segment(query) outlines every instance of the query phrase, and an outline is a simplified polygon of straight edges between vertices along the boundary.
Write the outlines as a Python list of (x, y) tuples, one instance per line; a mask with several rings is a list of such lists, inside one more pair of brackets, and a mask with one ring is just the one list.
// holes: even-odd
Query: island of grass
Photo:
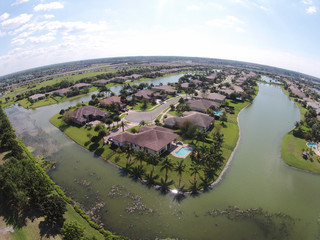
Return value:
[[(180, 136), (178, 140), (186, 144), (190, 144), (194, 149), (193, 153), (189, 154), (185, 159), (178, 158), (167, 152), (160, 156), (153, 154), (146, 154), (142, 151), (134, 151), (129, 148), (122, 148), (109, 144), (105, 144), (102, 138), (103, 134), (99, 134), (100, 130), (93, 127), (83, 126), (79, 126), (75, 124), (66, 123), (64, 115), (57, 114), (50, 119), (50, 122), (78, 144), (100, 156), (104, 160), (112, 163), (123, 169), (129, 175), (151, 185), (156, 186), (165, 191), (172, 189), (177, 189), (182, 192), (188, 191), (193, 192), (209, 187), (218, 178), (236, 146), (239, 136), (238, 115), (241, 110), (251, 103), (258, 91), (258, 85), (252, 89), (250, 98), (246, 101), (235, 101), (228, 99), (225, 100), (224, 107), (226, 113), (224, 118), (215, 120), (214, 126), (205, 133), (195, 129), (178, 129), (174, 132)], [(200, 155), (207, 156), (208, 159), (215, 159), (211, 162), (213, 171), (203, 166), (203, 160)], [(135, 131), (141, 126), (135, 126)], [(117, 131), (121, 132), (123, 131), (120, 127)], [(112, 131), (109, 127), (104, 130)]]
[(307, 141), (312, 141), (319, 142), (317, 130), (313, 129), (314, 124), (320, 127), (320, 123), (317, 119), (317, 113), (312, 109), (307, 109), (302, 105), (300, 100), (292, 95), (286, 89), (282, 88), (284, 93), (290, 97), (296, 103), (299, 108), (301, 121), (296, 123), (295, 128), (289, 132), (283, 137), (281, 147), (281, 156), (284, 162), (290, 166), (307, 171), (315, 173), (320, 173), (320, 160), (319, 156), (315, 154), (313, 150), (307, 146)]

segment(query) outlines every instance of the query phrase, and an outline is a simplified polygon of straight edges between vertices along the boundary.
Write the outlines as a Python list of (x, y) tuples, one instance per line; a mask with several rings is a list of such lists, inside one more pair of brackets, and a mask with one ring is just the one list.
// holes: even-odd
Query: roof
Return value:
[(222, 102), (225, 100), (226, 96), (218, 93), (202, 93), (197, 96), (194, 97), (198, 98), (202, 98), (211, 100), (216, 101), (221, 103)]
[(52, 91), (54, 93), (66, 94), (67, 93), (71, 91), (69, 88), (62, 88), (64, 89), (60, 89)]
[(206, 110), (208, 108), (214, 107), (218, 107), (220, 104), (217, 102), (205, 99), (197, 99), (195, 100), (188, 100), (187, 102), (190, 106), (193, 109), (197, 109)]
[(134, 144), (138, 146), (143, 147), (150, 149), (154, 151), (158, 151), (160, 150), (168, 144), (177, 139), (178, 135), (173, 133), (173, 131), (169, 129), (157, 126), (151, 126), (147, 127), (142, 127), (139, 129), (139, 133), (134, 134), (132, 133), (127, 132), (121, 133), (111, 138), (116, 141), (122, 143), (126, 142)]
[(46, 94), (35, 94), (31, 96), (30, 95), (29, 99), (34, 99), (32, 100), (38, 99), (46, 96), (44, 95)]
[(93, 117), (104, 117), (110, 114), (110, 113), (103, 111), (95, 107), (91, 106), (84, 106), (77, 109), (74, 112), (73, 111), (71, 116), (76, 120), (79, 122), (85, 122), (90, 115)]
[(101, 79), (99, 80), (94, 81), (91, 83), (96, 84), (106, 84), (112, 80)]
[(181, 117), (172, 117), (165, 119), (164, 118), (164, 123), (169, 126), (174, 127), (172, 126), (176, 126), (186, 121), (189, 121), (199, 127), (206, 128), (214, 121), (214, 118), (206, 114), (200, 113), (195, 112), (187, 116)]
[(167, 85), (162, 85), (164, 86), (160, 86), (152, 87), (152, 90), (159, 91), (163, 90), (169, 93), (173, 93), (177, 91), (176, 90), (174, 87)]
[(79, 83), (77, 84), (76, 84), (72, 87), (77, 88), (86, 87), (90, 87), (91, 85), (92, 84), (83, 83)]
[(146, 90), (141, 90), (134, 94), (136, 97), (142, 97), (148, 99), (150, 99), (151, 94), (154, 94), (154, 92), (150, 90), (144, 89)]
[(183, 88), (188, 88), (189, 87), (189, 83), (182, 83), (181, 86)]
[(101, 100), (100, 102), (103, 104), (108, 105), (108, 104), (112, 104), (112, 102), (117, 102), (121, 103), (121, 98), (116, 96), (112, 96)]

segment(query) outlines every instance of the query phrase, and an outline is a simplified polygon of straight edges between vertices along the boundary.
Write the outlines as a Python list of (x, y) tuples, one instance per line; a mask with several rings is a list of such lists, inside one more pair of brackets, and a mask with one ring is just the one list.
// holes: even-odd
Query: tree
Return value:
[(144, 120), (142, 120), (141, 122), (140, 120), (139, 126), (144, 126), (146, 124)]
[(180, 184), (182, 180), (182, 174), (185, 170), (186, 165), (184, 164), (184, 160), (180, 160), (182, 161), (177, 162), (175, 166), (174, 165), (174, 169), (177, 173), (179, 177), (179, 185), (178, 185), (180, 189)]
[(83, 238), (84, 234), (84, 230), (77, 222), (73, 221), (69, 222), (67, 222), (64, 224), (62, 230), (61, 228), (61, 233), (63, 237), (63, 240), (80, 240)]
[(161, 190), (164, 194), (165, 193), (169, 191), (170, 187), (173, 183), (173, 182), (172, 180), (168, 182), (166, 177), (164, 180), (161, 176), (161, 178), (160, 184)]
[(199, 174), (201, 167), (200, 165), (196, 164), (193, 163), (190, 168), (191, 174), (192, 177), (194, 174), (194, 180), (197, 181), (197, 174)]
[(113, 122), (111, 118), (106, 118), (105, 122), (108, 126), (110, 130), (110, 126)]
[(159, 177), (159, 175), (155, 174), (157, 175), (154, 175), (154, 171), (152, 169), (149, 174), (145, 174), (145, 178), (147, 182), (149, 185), (153, 185), (155, 182)]
[(118, 122), (121, 121), (121, 117), (120, 119), (119, 115), (115, 115), (113, 118), (113, 121), (117, 122), (117, 126), (118, 124)]
[(124, 128), (126, 124), (124, 121), (121, 121), (120, 126), (122, 129), (124, 133)]
[(161, 171), (165, 170), (165, 178), (167, 181), (168, 175), (168, 171), (171, 171), (173, 168), (174, 167), (172, 163), (170, 158), (166, 157), (165, 157), (161, 163), (161, 167), (160, 171), (163, 172)]
[(148, 105), (147, 106), (148, 102), (147, 99), (144, 98), (142, 101), (142, 104), (141, 109), (144, 109), (142, 110), (147, 109)]
[(146, 160), (146, 153), (144, 151), (140, 150), (139, 150), (135, 152), (135, 156), (138, 161), (140, 161), (140, 166), (142, 166), (142, 162)]
[(46, 217), (46, 221), (52, 226), (54, 226), (60, 228), (62, 227), (65, 220), (63, 216), (67, 209), (66, 208), (66, 204), (65, 202), (60, 196), (56, 195), (52, 195), (48, 197), (47, 197), (43, 203), (42, 206), (42, 210)]

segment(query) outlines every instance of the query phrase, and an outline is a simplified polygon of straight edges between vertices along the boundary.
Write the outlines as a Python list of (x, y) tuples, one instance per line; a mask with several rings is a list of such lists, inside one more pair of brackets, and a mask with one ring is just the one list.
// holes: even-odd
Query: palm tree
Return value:
[(130, 173), (132, 170), (132, 168), (133, 162), (127, 162), (124, 168), (122, 169), (124, 169), (126, 173)]
[(172, 179), (169, 183), (167, 180), (167, 178), (165, 178), (165, 181), (162, 177), (161, 179), (160, 184), (161, 191), (164, 193), (168, 192), (170, 188), (169, 188), (173, 183)]
[(152, 185), (155, 183), (155, 179), (156, 181), (159, 177), (159, 176), (158, 174), (154, 175), (153, 176), (154, 171), (152, 169), (151, 172), (149, 174), (145, 174), (145, 178), (148, 184), (148, 185)]
[(138, 165), (140, 166), (136, 166), (132, 168), (132, 173), (134, 177), (138, 179), (142, 179), (142, 178), (144, 174), (144, 170), (142, 165)]
[(192, 164), (190, 168), (191, 172), (191, 176), (195, 175), (194, 176), (194, 180), (197, 181), (197, 174), (199, 174), (201, 168), (200, 165), (196, 164)]
[(172, 160), (167, 157), (165, 157), (161, 163), (162, 166), (160, 170), (162, 172), (164, 169), (166, 173), (165, 176), (167, 181), (168, 175), (168, 171), (171, 171), (173, 168), (174, 167), (171, 161)]
[(201, 182), (199, 186), (204, 189), (204, 190), (209, 188), (210, 187), (211, 179), (207, 177), (203, 178), (200, 176)]
[(182, 161), (177, 162), (174, 168), (174, 170), (178, 173), (179, 179), (179, 183), (178, 187), (180, 187), (180, 185), (182, 178), (182, 174), (185, 170), (186, 165), (184, 164), (184, 160), (180, 160)]
[(121, 121), (120, 126), (122, 129), (124, 133), (124, 128), (127, 124), (123, 121)]
[(155, 166), (159, 163), (159, 155), (155, 154), (148, 154), (147, 159), (147, 163), (152, 165)]
[(145, 161), (146, 157), (146, 153), (144, 151), (140, 150), (139, 150), (135, 152), (135, 155), (136, 159), (140, 161), (140, 166), (142, 166), (142, 162)]
[(124, 151), (125, 149), (125, 151), (127, 155), (127, 162), (131, 161), (132, 160), (131, 157), (134, 153), (134, 148), (133, 150), (132, 146), (128, 145), (126, 145)]
[(105, 121), (106, 125), (107, 123), (110, 130), (110, 126), (112, 123), (113, 122), (111, 118), (107, 118)]

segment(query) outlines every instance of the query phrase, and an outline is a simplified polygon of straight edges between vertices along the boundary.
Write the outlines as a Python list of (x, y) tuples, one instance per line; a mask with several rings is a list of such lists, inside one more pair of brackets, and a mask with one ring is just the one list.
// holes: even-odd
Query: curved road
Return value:
[(155, 109), (156, 110), (145, 112), (131, 112), (124, 118), (126, 121), (133, 122), (138, 122), (138, 123), (142, 121), (149, 122), (154, 120), (158, 115), (172, 104), (174, 104), (178, 102), (180, 98), (178, 97), (176, 98), (170, 99), (164, 104)]

